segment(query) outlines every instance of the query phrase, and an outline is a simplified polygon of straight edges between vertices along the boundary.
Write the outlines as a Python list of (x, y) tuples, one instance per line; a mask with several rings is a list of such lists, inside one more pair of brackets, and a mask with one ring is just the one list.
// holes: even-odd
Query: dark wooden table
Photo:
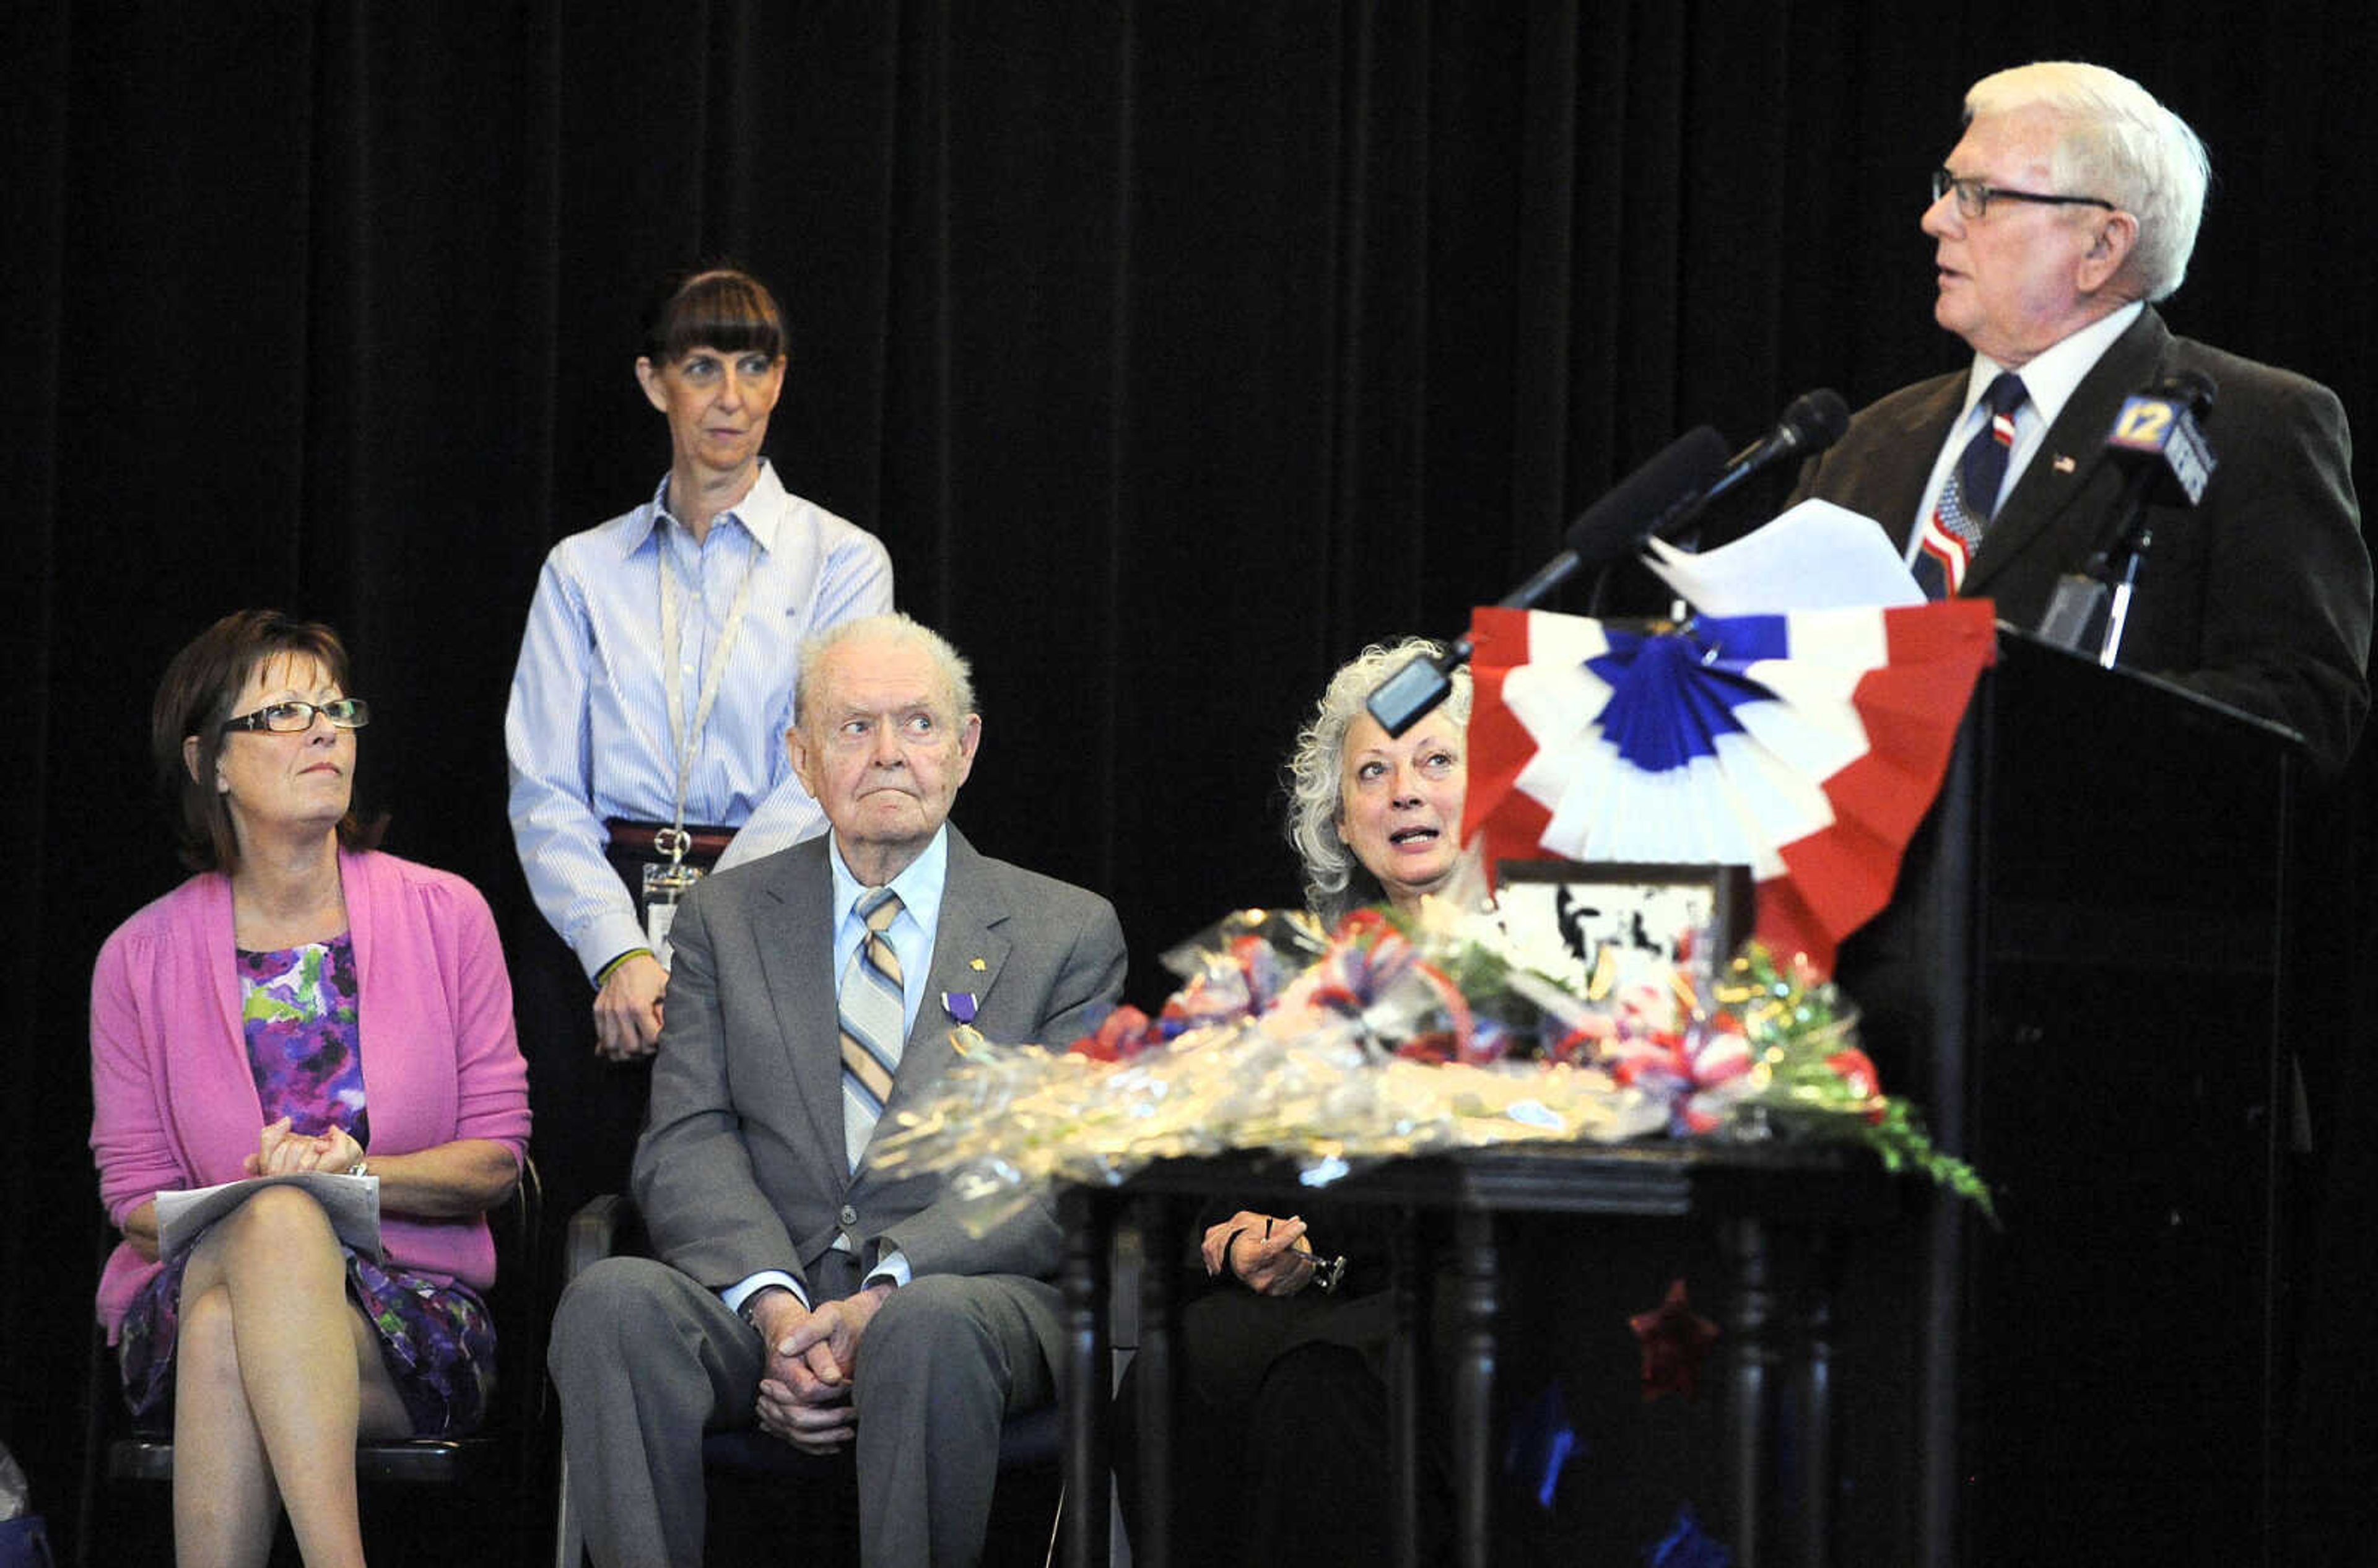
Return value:
[[(1531, 1145), (1387, 1162), (1327, 1187), (1333, 1203), (1375, 1206), (1400, 1217), (1395, 1287), (1398, 1325), (1388, 1375), (1399, 1504), (1398, 1562), (1414, 1564), (1417, 1455), (1412, 1227), (1423, 1211), (1449, 1215), (1454, 1237), (1453, 1430), (1457, 1562), (1480, 1568), (1491, 1562), (1490, 1415), (1503, 1285), (1495, 1227), (1502, 1215), (1560, 1215), (1713, 1225), (1723, 1240), (1727, 1270), (1723, 1364), (1729, 1414), (1726, 1482), (1734, 1516), (1724, 1521), (1739, 1568), (1831, 1562), (1832, 1284), (1841, 1243), (1849, 1232), (1898, 1215), (1910, 1196), (1864, 1149), (1784, 1143), (1711, 1146), (1664, 1142), (1624, 1146)], [(1173, 1263), (1181, 1252), (1181, 1215), (1215, 1191), (1279, 1195), (1290, 1206), (1315, 1195), (1288, 1163), (1267, 1155), (1159, 1162), (1119, 1187), (1069, 1187), (1063, 1195), (1069, 1250), (1063, 1281), (1068, 1325), (1065, 1562), (1069, 1568), (1101, 1568), (1108, 1550), (1109, 1262), (1119, 1226), (1136, 1231), (1142, 1242), (1139, 1412), (1147, 1518), (1169, 1519)], [(1170, 1545), (1156, 1529), (1134, 1544), (1136, 1568), (1169, 1568)], [(1779, 1443), (1777, 1426), (1787, 1386), (1796, 1416), (1792, 1442)]]

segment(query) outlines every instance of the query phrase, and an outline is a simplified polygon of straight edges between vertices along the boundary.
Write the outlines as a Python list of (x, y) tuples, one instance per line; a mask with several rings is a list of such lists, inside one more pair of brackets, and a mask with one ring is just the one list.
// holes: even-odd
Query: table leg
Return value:
[(1466, 1568), (1487, 1568), (1490, 1539), (1490, 1466), (1492, 1389), (1495, 1371), (1496, 1254), (1493, 1216), (1481, 1211), (1464, 1210), (1456, 1216), (1455, 1241), (1458, 1278), (1458, 1311), (1454, 1413), (1457, 1561)]
[(1064, 1385), (1066, 1435), (1063, 1459), (1065, 1497), (1063, 1561), (1068, 1568), (1102, 1568), (1108, 1561), (1111, 1526), (1107, 1418), (1111, 1399), (1107, 1322), (1109, 1291), (1108, 1266), (1112, 1231), (1112, 1200), (1085, 1189), (1069, 1189), (1063, 1197), (1062, 1211), (1067, 1240), (1061, 1282), (1067, 1333)]
[(1174, 1273), (1182, 1253), (1180, 1228), (1171, 1201), (1153, 1196), (1135, 1201), (1133, 1222), (1143, 1240), (1137, 1351), (1137, 1442), (1143, 1528), (1132, 1543), (1135, 1568), (1171, 1568), (1174, 1512), (1172, 1411), (1177, 1391), (1172, 1348), (1175, 1311)]
[(1762, 1561), (1771, 1562), (1770, 1519), (1773, 1371), (1775, 1354), (1771, 1335), (1775, 1299), (1766, 1227), (1755, 1219), (1738, 1218), (1723, 1226), (1724, 1245), (1734, 1274), (1729, 1432), (1735, 1559), (1739, 1568), (1759, 1568)]
[(1392, 1238), (1390, 1277), (1395, 1323), (1387, 1355), (1391, 1451), (1395, 1478), (1394, 1561), (1397, 1568), (1421, 1568), (1418, 1553), (1418, 1490), (1420, 1483), (1418, 1425), (1419, 1385), (1416, 1347), (1419, 1323), (1414, 1266), (1416, 1219), (1412, 1209), (1400, 1210)]
[(1800, 1461), (1795, 1480), (1798, 1493), (1801, 1568), (1827, 1568), (1832, 1560), (1832, 1502), (1834, 1479), (1832, 1409), (1833, 1293), (1840, 1268), (1840, 1238), (1828, 1232), (1810, 1236), (1804, 1250), (1812, 1265), (1800, 1299), (1800, 1343), (1796, 1376), (1800, 1427), (1795, 1437)]

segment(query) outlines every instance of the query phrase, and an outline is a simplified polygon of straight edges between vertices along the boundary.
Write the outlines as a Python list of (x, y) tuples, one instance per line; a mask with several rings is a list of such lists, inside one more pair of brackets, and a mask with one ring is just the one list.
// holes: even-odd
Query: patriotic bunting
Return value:
[(1920, 606), (1702, 618), (1676, 630), (1649, 633), (1587, 618), (1496, 607), (1475, 611), (1471, 629), (1475, 686), (1464, 839), (1483, 832), (1486, 858), (1749, 865), (1759, 884), (1758, 936), (1781, 953), (1800, 952), (1829, 974), (1839, 942), (1887, 904), (1907, 841), (1939, 791), (1957, 728), (1980, 671), (1995, 658), (1993, 609), (1987, 600), (1950, 600)]

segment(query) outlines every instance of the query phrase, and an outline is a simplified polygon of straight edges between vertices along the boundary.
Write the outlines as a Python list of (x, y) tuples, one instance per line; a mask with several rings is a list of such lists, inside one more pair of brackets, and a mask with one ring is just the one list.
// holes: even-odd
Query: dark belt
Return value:
[[(608, 820), (604, 823), (609, 838), (605, 854), (616, 864), (638, 865), (653, 863), (667, 864), (677, 858), (667, 846), (674, 831), (669, 824)], [(685, 836), (684, 863), (706, 869), (715, 865), (734, 837), (737, 829), (688, 823), (681, 831)]]

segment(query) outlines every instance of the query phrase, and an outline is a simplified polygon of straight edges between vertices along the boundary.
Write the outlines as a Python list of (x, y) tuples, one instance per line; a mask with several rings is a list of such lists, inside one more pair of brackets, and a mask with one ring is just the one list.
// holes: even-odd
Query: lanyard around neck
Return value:
[(691, 727), (685, 724), (682, 712), (679, 592), (668, 540), (656, 541), (660, 547), (660, 629), (666, 700), (675, 768), (671, 833), (680, 857), (685, 844), (684, 814), (693, 755), (723, 685), (723, 676), (743, 620), (759, 544), (755, 537), (714, 651), (706, 660)]

